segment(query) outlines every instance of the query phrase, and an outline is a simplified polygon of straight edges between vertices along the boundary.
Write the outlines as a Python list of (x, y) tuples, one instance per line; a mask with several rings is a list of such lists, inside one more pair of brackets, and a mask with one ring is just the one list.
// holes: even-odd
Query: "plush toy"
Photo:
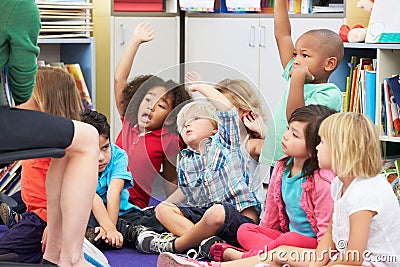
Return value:
[(357, 2), (357, 7), (362, 8), (366, 11), (369, 12), (371, 12), (374, 2), (374, 0), (359, 0), (358, 4)]
[(340, 30), (339, 35), (344, 42), (364, 42), (365, 40), (367, 29), (362, 26), (361, 24), (357, 24), (352, 28), (345, 24), (343, 24), (340, 28)]
[[(347, 36), (348, 40), (348, 42), (352, 43), (359, 42), (364, 42), (366, 37), (367, 29), (365, 28), (361, 25), (356, 25), (349, 31)], [(361, 27), (356, 27), (356, 26), (360, 26)]]

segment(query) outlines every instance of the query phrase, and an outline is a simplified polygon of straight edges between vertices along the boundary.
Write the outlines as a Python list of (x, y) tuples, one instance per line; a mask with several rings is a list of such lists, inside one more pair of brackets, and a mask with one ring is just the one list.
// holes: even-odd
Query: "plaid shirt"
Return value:
[(201, 154), (190, 148), (182, 150), (182, 157), (177, 168), (178, 174), (178, 184), (186, 198), (187, 204), (192, 206), (201, 207), (209, 207), (217, 203), (230, 203), (236, 207), (240, 212), (246, 208), (254, 206), (259, 211), (260, 205), (255, 196), (249, 189), (249, 173), (245, 168), (245, 161), (240, 149), (239, 116), (235, 107), (229, 111), (223, 112), (217, 111), (218, 119), (218, 132), (213, 136), (209, 137), (204, 144), (206, 150)]

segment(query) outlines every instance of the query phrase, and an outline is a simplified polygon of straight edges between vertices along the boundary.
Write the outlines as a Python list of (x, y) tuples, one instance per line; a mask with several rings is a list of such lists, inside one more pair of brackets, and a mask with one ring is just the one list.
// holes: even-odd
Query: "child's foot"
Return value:
[(173, 243), (176, 238), (178, 238), (170, 233), (165, 233), (159, 234), (155, 232), (151, 231), (145, 231), (141, 233), (140, 233), (137, 238), (137, 243), (136, 247), (140, 252), (145, 253), (155, 253), (170, 252), (174, 252), (173, 247)]
[(10, 228), (14, 226), (22, 217), (22, 215), (12, 210), (7, 204), (3, 202), (0, 206), (0, 216), (7, 228)]
[(159, 255), (157, 265), (159, 267), (179, 267), (177, 266), (184, 267), (211, 267), (215, 266), (216, 267), (220, 267), (220, 263), (198, 261), (193, 259), (188, 258), (184, 258), (175, 254), (167, 252), (165, 252)]
[(142, 233), (146, 231), (151, 231), (154, 229), (141, 225), (131, 225), (127, 227), (125, 233), (124, 238), (132, 244), (134, 244), (136, 247), (138, 244), (138, 236)]
[(213, 260), (213, 258), (211, 254), (210, 253), (210, 249), (214, 244), (224, 242), (220, 237), (216, 236), (212, 236), (202, 241), (199, 246), (199, 254), (203, 257), (210, 260)]

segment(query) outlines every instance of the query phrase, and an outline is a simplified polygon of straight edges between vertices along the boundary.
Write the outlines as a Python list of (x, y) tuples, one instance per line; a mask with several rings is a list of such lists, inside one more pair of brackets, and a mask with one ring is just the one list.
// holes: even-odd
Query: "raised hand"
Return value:
[(133, 37), (140, 43), (148, 42), (154, 39), (155, 30), (153, 26), (151, 24), (142, 22), (140, 24), (136, 26)]
[(252, 111), (250, 111), (247, 115), (243, 117), (243, 122), (246, 127), (250, 130), (258, 133), (259, 134), (261, 139), (263, 139), (265, 136), (267, 130), (267, 126), (262, 117), (258, 114)]

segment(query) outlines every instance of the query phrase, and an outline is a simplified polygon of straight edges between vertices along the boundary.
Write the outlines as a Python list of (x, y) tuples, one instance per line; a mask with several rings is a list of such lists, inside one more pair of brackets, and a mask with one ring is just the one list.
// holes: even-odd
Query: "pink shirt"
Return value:
[[(317, 169), (312, 176), (308, 176), (306, 181), (302, 185), (303, 189), (303, 193), (300, 199), (300, 205), (304, 210), (313, 230), (319, 242), (328, 227), (333, 209), (333, 202), (330, 191), (331, 189), (331, 183), (336, 175), (330, 171), (327, 170)], [(279, 230), (283, 232), (289, 232), (289, 219), (287, 215), (281, 193), (282, 177), (284, 172), (285, 166), (281, 160), (278, 160), (275, 166), (271, 178), (267, 195), (266, 209), (262, 219), (260, 225), (266, 228)]]
[(147, 207), (149, 202), (153, 183), (156, 176), (161, 170), (161, 166), (165, 158), (175, 156), (179, 153), (182, 143), (178, 135), (165, 128), (161, 128), (156, 130), (140, 134), (137, 126), (132, 126), (130, 122), (126, 120), (123, 120), (122, 133), (122, 147), (127, 152), (129, 160), (128, 166), (134, 180), (134, 187), (129, 189), (130, 193), (130, 201), (137, 206), (141, 208)]

